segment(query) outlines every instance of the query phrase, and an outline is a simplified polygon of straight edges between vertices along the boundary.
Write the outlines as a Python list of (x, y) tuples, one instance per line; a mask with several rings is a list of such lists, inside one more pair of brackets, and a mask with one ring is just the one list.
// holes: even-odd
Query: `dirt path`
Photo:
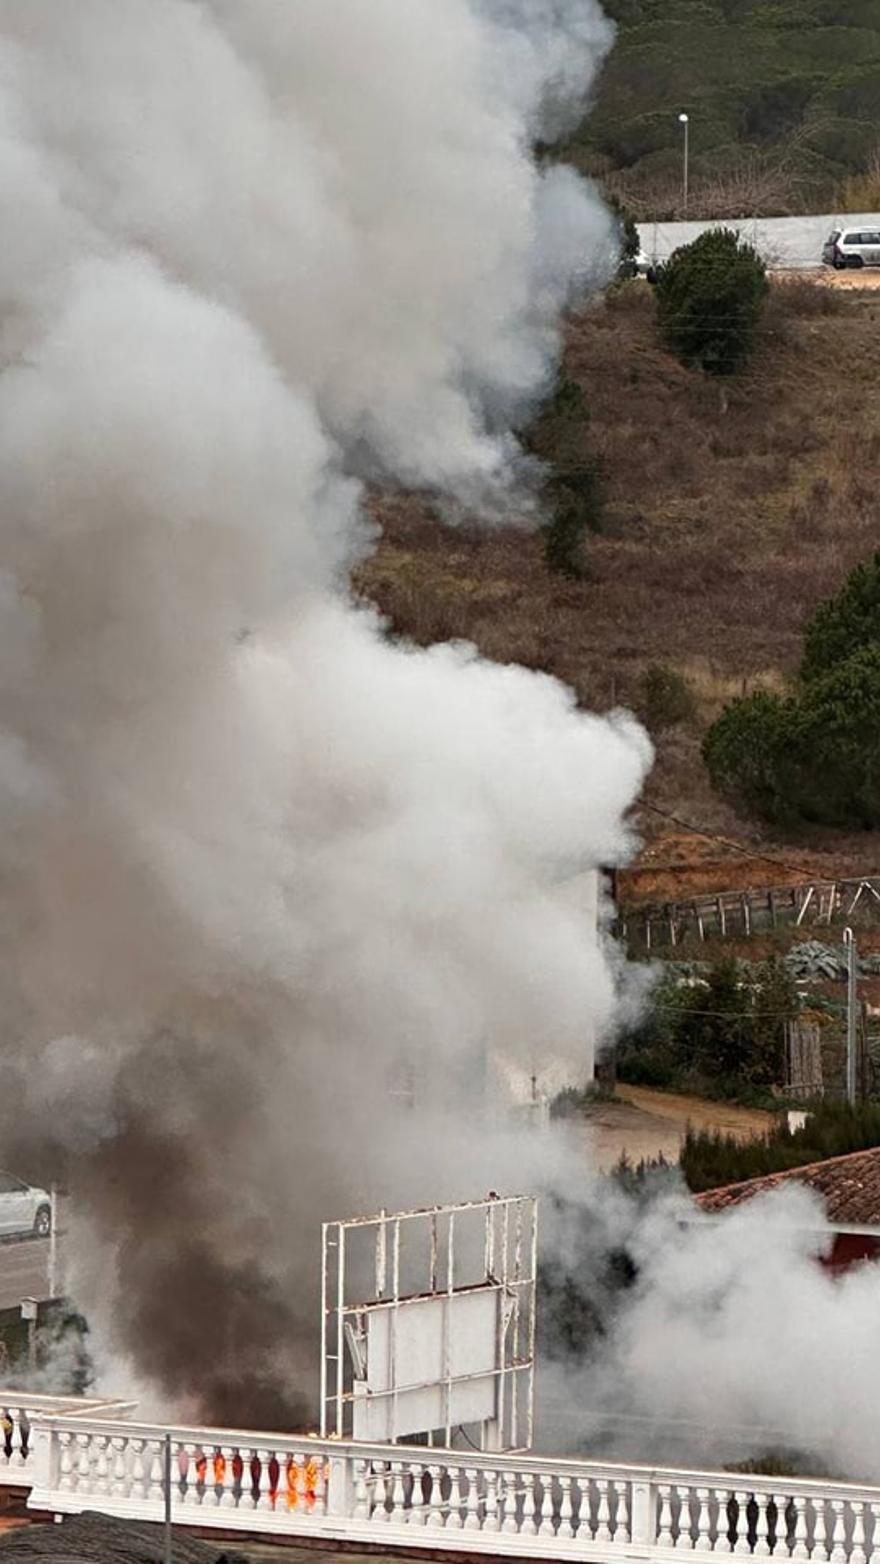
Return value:
[(621, 1083), (616, 1087), (618, 1101), (597, 1105), (578, 1130), (584, 1137), (592, 1161), (603, 1170), (611, 1169), (625, 1152), (631, 1163), (661, 1155), (675, 1163), (688, 1125), (733, 1134), (744, 1140), (765, 1133), (772, 1121), (771, 1113)]

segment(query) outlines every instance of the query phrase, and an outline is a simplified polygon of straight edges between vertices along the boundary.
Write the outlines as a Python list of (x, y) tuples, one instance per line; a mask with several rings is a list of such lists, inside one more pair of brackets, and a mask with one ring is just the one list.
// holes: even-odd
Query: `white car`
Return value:
[(0, 1237), (27, 1234), (43, 1238), (51, 1232), (51, 1205), (49, 1193), (41, 1188), (29, 1185), (13, 1175), (0, 1170)]
[(880, 229), (867, 227), (858, 229), (834, 229), (823, 247), (822, 259), (824, 264), (838, 270), (847, 269), (860, 269), (864, 267), (880, 265)]

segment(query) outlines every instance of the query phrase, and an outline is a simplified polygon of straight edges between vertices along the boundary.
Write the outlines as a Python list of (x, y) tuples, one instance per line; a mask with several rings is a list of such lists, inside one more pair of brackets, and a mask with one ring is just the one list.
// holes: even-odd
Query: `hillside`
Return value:
[(644, 218), (679, 215), (683, 137), (677, 114), (685, 109), (691, 117), (692, 214), (710, 216), (774, 215), (791, 211), (836, 210), (844, 203), (846, 178), (869, 167), (880, 141), (880, 0), (605, 0), (605, 9), (617, 20), (618, 37), (590, 113), (564, 153), (586, 172), (599, 176)]
[[(776, 285), (762, 346), (749, 372), (721, 387), (680, 366), (657, 343), (652, 290), (638, 282), (596, 304), (569, 325), (565, 374), (581, 387), (586, 408), (558, 432), (567, 452), (601, 455), (608, 497), (602, 533), (589, 538), (590, 580), (572, 582), (546, 572), (540, 537), (522, 530), (451, 530), (413, 496), (385, 496), (379, 503), (383, 541), (361, 575), (362, 590), (384, 610), (396, 630), (420, 643), (459, 636), (474, 641), (489, 657), (549, 670), (570, 683), (585, 706), (602, 709), (626, 702), (642, 712), (654, 727), (659, 757), (646, 794), (650, 804), (819, 873), (880, 871), (880, 843), (825, 831), (793, 844), (757, 834), (711, 793), (700, 756), (701, 735), (727, 698), (748, 688), (779, 685), (797, 664), (804, 618), (879, 541), (875, 472), (880, 455), (880, 411), (874, 390), (880, 345), (880, 291), (840, 291), (803, 281)], [(782, 881), (769, 864), (750, 864), (643, 811), (647, 865), (722, 858), (722, 880)], [(666, 727), (647, 696), (645, 672), (657, 664), (683, 674), (694, 707), (691, 715)], [(660, 874), (657, 891), (670, 893)]]

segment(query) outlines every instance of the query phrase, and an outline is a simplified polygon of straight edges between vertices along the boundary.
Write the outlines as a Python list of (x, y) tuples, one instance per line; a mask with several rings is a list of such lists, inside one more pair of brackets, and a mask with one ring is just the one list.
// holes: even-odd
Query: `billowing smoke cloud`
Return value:
[[(520, 466), (509, 423), (543, 390), (557, 357), (559, 308), (611, 253), (610, 219), (573, 174), (537, 172), (528, 147), (546, 115), (556, 124), (569, 87), (580, 99), (609, 36), (591, 0), (536, 8), (466, 0), (95, 0), (5, 0), (0, 15), (0, 725), (0, 978), (5, 1030), (0, 1142), (44, 1177), (65, 1157), (76, 1217), (76, 1295), (157, 1390), (212, 1418), (290, 1423), (316, 1344), (308, 1297), (320, 1220), (380, 1200), (432, 1198), (498, 1181), (498, 1156), (469, 1124), (489, 1047), (530, 1059), (538, 1043), (583, 1069), (588, 1022), (602, 1027), (613, 1008), (612, 979), (575, 906), (555, 893), (564, 878), (628, 851), (622, 817), (642, 781), (648, 745), (629, 720), (587, 717), (551, 679), (486, 664), (460, 646), (417, 652), (388, 644), (374, 615), (346, 601), (346, 573), (370, 541), (357, 480), (380, 474), (502, 509)], [(417, 1108), (403, 1112), (394, 1087), (415, 1073)]]
[(876, 1366), (875, 1323), (880, 1302), (880, 1267), (869, 1262), (837, 1275), (826, 1266), (832, 1244), (821, 1200), (795, 1183), (710, 1219), (697, 1212), (686, 1190), (675, 1183), (637, 1199), (601, 1179), (557, 1215), (553, 1235), (557, 1260), (551, 1270), (552, 1293), (544, 1312), (545, 1329), (555, 1338), (553, 1360), (542, 1365), (542, 1444), (671, 1467), (720, 1469), (767, 1456), (800, 1472), (874, 1481), (880, 1476), (880, 1442), (876, 1412), (880, 1381)]

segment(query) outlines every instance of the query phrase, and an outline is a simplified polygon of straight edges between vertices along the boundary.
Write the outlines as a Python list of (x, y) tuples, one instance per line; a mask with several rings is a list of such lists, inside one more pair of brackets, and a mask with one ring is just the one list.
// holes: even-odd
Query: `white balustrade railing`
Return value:
[(31, 1508), (59, 1515), (97, 1509), (120, 1516), (158, 1521), (163, 1514), (165, 1437), (171, 1438), (173, 1520), (176, 1525), (271, 1534), (307, 1535), (429, 1550), (566, 1559), (658, 1559), (690, 1552), (810, 1560), (810, 1564), (871, 1564), (880, 1564), (880, 1490), (845, 1484), (580, 1462), (539, 1456), (491, 1455), (423, 1447), (394, 1447), (216, 1429), (174, 1428), (81, 1416), (40, 1416), (33, 1421), (34, 1458)]
[(0, 1387), (0, 1486), (29, 1484), (28, 1468), (32, 1465), (33, 1446), (32, 1427), (36, 1419), (54, 1414), (77, 1418), (95, 1416), (123, 1418), (136, 1409), (136, 1403), (116, 1400), (43, 1395)]

